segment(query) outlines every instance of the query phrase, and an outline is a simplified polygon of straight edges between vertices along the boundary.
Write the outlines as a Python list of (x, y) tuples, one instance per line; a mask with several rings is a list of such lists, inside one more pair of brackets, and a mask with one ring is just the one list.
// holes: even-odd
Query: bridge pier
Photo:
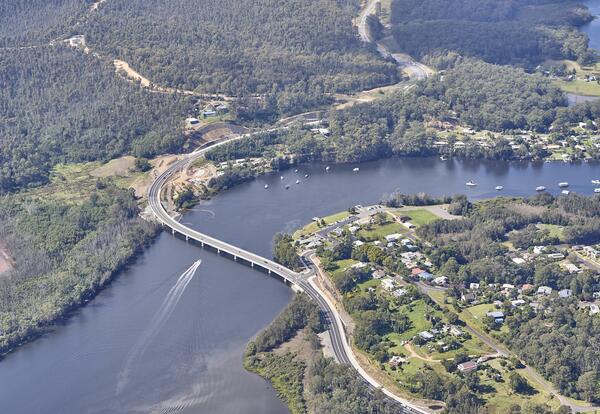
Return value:
[(172, 228), (172, 235), (175, 235), (175, 230), (176, 229)]
[(221, 249), (217, 248), (217, 254), (220, 254), (220, 250)]
[(254, 268), (254, 262), (250, 262), (251, 267)]
[(189, 236), (187, 234), (186, 236), (186, 242), (190, 241), (189, 240)]
[(237, 261), (237, 256), (234, 255), (233, 259), (234, 257), (234, 261)]

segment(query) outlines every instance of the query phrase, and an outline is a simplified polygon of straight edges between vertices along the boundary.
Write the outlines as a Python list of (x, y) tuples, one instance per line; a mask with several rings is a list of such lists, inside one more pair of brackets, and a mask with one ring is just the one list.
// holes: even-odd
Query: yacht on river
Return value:
[(537, 188), (536, 186), (536, 191), (541, 192), (541, 191), (545, 191), (546, 189), (546, 187), (544, 186), (538, 186)]
[(357, 172), (361, 170), (357, 167), (356, 166), (353, 170), (353, 172)]
[(267, 184), (265, 184), (264, 188), (267, 189), (269, 188), (269, 185)]
[(503, 190), (503, 186), (499, 185), (494, 188), (498, 191), (499, 191)]
[(565, 188), (569, 186), (569, 183), (567, 182), (561, 182), (557, 185), (561, 188)]
[(466, 185), (466, 186), (473, 187), (477, 186), (477, 183), (472, 180), (471, 180), (467, 182)]
[(563, 190), (562, 189), (561, 194), (565, 195), (569, 195), (570, 193), (570, 191), (568, 190)]

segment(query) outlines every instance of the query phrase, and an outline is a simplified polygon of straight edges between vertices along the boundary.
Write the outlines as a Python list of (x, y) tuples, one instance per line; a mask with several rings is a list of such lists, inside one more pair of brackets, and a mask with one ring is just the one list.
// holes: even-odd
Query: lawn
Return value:
[[(405, 312), (412, 323), (412, 327), (406, 331), (400, 334), (396, 333), (391, 333), (385, 336), (390, 339), (399, 346), (401, 341), (406, 341), (419, 333), (432, 327), (430, 323), (425, 316), (427, 310), (427, 306), (423, 300), (418, 300), (409, 305), (404, 305), (398, 309), (401, 312)], [(435, 312), (438, 316), (442, 315), (438, 312)], [(411, 306), (413, 310), (409, 310)]]
[[(483, 319), (489, 311), (497, 311), (496, 307), (492, 304), (480, 304), (468, 308), (462, 311), (459, 315), (467, 324), (480, 331), (485, 332), (484, 327)], [(502, 324), (502, 326), (498, 332), (504, 333), (508, 333), (508, 328), (506, 324)]]
[(570, 82), (562, 81), (554, 81), (553, 83), (558, 87), (565, 92), (579, 95), (590, 96), (600, 96), (600, 84), (593, 82), (587, 82), (583, 80), (575, 80)]
[(540, 229), (544, 229), (549, 231), (551, 237), (557, 237), (561, 242), (564, 241), (564, 228), (565, 227), (556, 225), (548, 224), (540, 224), (536, 226)]
[(398, 233), (402, 234), (406, 232), (406, 228), (401, 224), (396, 222), (392, 222), (381, 226), (376, 226), (371, 230), (362, 230), (358, 232), (358, 236), (362, 238), (368, 242), (373, 241), (380, 240), (384, 238), (388, 235)]
[[(318, 231), (320, 228), (316, 221), (311, 222), (300, 229), (293, 233), (293, 239), (298, 239), (302, 237), (307, 236)], [(349, 217), (350, 213), (347, 211), (342, 211), (322, 218), (326, 225), (330, 225), (338, 221), (343, 220)]]
[(423, 209), (418, 209), (414, 210), (400, 210), (395, 213), (399, 215), (404, 215), (410, 217), (413, 224), (420, 226), (428, 224), (440, 218), (439, 217), (427, 210)]
[(495, 389), (495, 392), (483, 394), (490, 409), (490, 413), (499, 414), (508, 412), (511, 406), (515, 404), (522, 406), (527, 403), (542, 404), (549, 404), (554, 410), (560, 406), (559, 402), (550, 394), (541, 388), (537, 382), (529, 378), (527, 372), (523, 369), (516, 371), (522, 376), (527, 379), (530, 385), (535, 389), (535, 393), (528, 395), (524, 395), (515, 393), (510, 389), (509, 382), (509, 377), (510, 371), (502, 367), (499, 360), (489, 361), (489, 365), (500, 371), (503, 381), (498, 382), (487, 377), (481, 369), (479, 373), (482, 385), (490, 386)]

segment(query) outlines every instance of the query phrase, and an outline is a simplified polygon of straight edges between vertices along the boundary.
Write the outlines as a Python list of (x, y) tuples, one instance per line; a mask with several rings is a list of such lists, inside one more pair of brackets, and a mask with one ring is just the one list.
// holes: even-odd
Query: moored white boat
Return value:
[(546, 187), (544, 186), (538, 186), (537, 188), (536, 186), (536, 191), (541, 192), (541, 191), (545, 191), (546, 189)]
[(472, 180), (471, 180), (467, 182), (466, 181), (466, 186), (473, 187), (477, 186), (477, 183)]
[(569, 186), (569, 183), (567, 182), (561, 182), (557, 185), (561, 188), (565, 188)]
[(499, 191), (503, 190), (503, 186), (499, 185), (500, 186), (496, 186), (495, 188), (498, 192)]
[(360, 168), (356, 167), (353, 169), (353, 172), (357, 172), (360, 171)]
[(568, 190), (563, 190), (562, 189), (561, 194), (565, 195), (569, 195), (570, 193), (570, 191)]
[(267, 184), (265, 184), (264, 188), (267, 189), (269, 188), (269, 185)]

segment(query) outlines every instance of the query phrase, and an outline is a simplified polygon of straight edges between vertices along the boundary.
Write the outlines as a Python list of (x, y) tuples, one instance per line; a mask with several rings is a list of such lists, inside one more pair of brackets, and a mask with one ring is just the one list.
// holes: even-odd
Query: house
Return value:
[(407, 216), (401, 216), (398, 218), (401, 223), (409, 222), (411, 219), (411, 217)]
[(547, 286), (539, 286), (537, 290), (537, 294), (540, 295), (548, 296), (549, 295), (552, 293), (552, 288)]
[(206, 110), (202, 112), (202, 115), (205, 117), (213, 117), (217, 115), (217, 112), (213, 110)]
[(405, 222), (401, 224), (405, 226), (405, 227), (409, 229), (413, 229), (417, 227), (413, 224), (409, 222)]
[(466, 293), (465, 292), (461, 293), (461, 301), (465, 302), (466, 303), (471, 303), (475, 301), (476, 301), (476, 296), (474, 293), (470, 292)]
[(478, 283), (470, 283), (469, 288), (471, 290), (478, 290), (480, 288), (480, 284)]
[(419, 335), (420, 338), (426, 341), (430, 341), (430, 340), (434, 339), (434, 335), (428, 331), (422, 331), (424, 332), (420, 332)]
[(363, 241), (359, 240), (355, 240), (353, 243), (354, 248), (355, 247), (359, 247), (365, 244)]
[(424, 271), (423, 271), (417, 275), (422, 280), (429, 281), (433, 279), (433, 275), (431, 273)]
[(338, 237), (342, 235), (343, 233), (343, 229), (339, 227), (337, 227), (329, 232), (328, 235), (332, 236), (336, 236)]
[(394, 243), (401, 239), (402, 237), (402, 235), (398, 234), (392, 234), (385, 236), (385, 238), (388, 243)]
[(567, 271), (572, 274), (573, 273), (578, 273), (582, 270), (575, 265), (571, 263), (568, 263), (564, 265), (564, 266)]
[(411, 274), (414, 276), (418, 276), (419, 274), (424, 272), (425, 271), (417, 267), (411, 270)]
[(401, 288), (392, 292), (392, 295), (397, 298), (399, 298), (404, 296), (409, 292), (405, 289)]
[(391, 357), (389, 361), (390, 366), (395, 367), (396, 367), (402, 364), (403, 363), (407, 362), (407, 361), (404, 357), (396, 355), (395, 355)]
[(519, 299), (511, 301), (511, 303), (513, 307), (517, 307), (525, 305), (527, 303), (522, 299)]
[(432, 280), (432, 283), (441, 286), (447, 285), (448, 281), (448, 278), (445, 276), (441, 276), (436, 278)]
[(201, 122), (196, 118), (192, 117), (186, 119), (186, 123), (188, 127), (192, 127), (197, 125)]
[(582, 249), (584, 254), (589, 257), (593, 259), (597, 259), (600, 255), (600, 252), (597, 250), (592, 246), (584, 246)]
[(494, 320), (495, 323), (499, 324), (504, 322), (504, 316), (503, 312), (499, 311), (488, 311), (486, 315)]
[(524, 259), (520, 257), (513, 257), (511, 260), (515, 263), (521, 265), (519, 264), (523, 264), (525, 263), (525, 259)]
[(600, 313), (600, 307), (596, 304), (591, 304), (589, 308), (589, 313), (590, 315), (594, 315)]
[(553, 259), (558, 259), (560, 260), (564, 258), (564, 255), (561, 253), (551, 253), (547, 255), (548, 258)]
[(502, 289), (505, 290), (512, 290), (516, 287), (515, 286), (511, 284), (506, 283), (502, 285)]
[(368, 266), (367, 263), (361, 262), (359, 262), (351, 266), (352, 269), (362, 269)]
[(381, 280), (381, 284), (384, 289), (388, 291), (392, 291), (395, 287), (395, 283), (392, 279), (388, 278), (386, 278)]
[(533, 251), (533, 253), (538, 255), (540, 254), (546, 250), (546, 246), (534, 246)]
[(381, 269), (380, 269), (373, 271), (372, 277), (375, 279), (381, 279), (385, 276), (385, 272)]
[(463, 332), (456, 326), (452, 326), (450, 329), (450, 334), (457, 337), (463, 335)]
[(462, 373), (466, 373), (471, 372), (477, 370), (478, 366), (477, 362), (473, 361), (468, 361), (457, 365), (457, 369)]
[(569, 289), (563, 289), (558, 292), (559, 297), (564, 298), (568, 298), (572, 296), (572, 291)]
[(535, 287), (533, 285), (529, 284), (523, 284), (521, 288), (521, 292), (526, 292), (531, 290)]
[(357, 226), (351, 226), (347, 229), (351, 232), (349, 233), (356, 233), (359, 229), (359, 227)]

